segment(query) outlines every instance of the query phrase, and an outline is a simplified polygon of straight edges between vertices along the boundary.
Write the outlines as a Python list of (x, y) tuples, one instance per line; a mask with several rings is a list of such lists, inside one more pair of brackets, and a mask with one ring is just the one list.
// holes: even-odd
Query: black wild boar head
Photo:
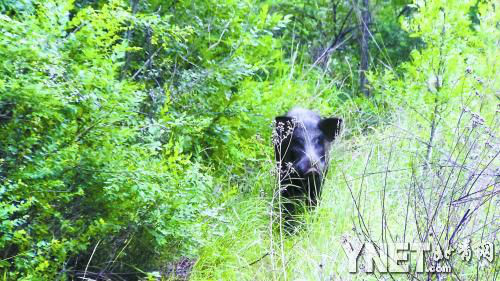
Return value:
[(279, 178), (281, 193), (282, 196), (290, 200), (297, 199), (305, 200), (308, 205), (312, 206), (316, 205), (321, 193), (321, 186), (328, 169), (329, 156), (328, 156), (331, 143), (339, 133), (342, 123), (342, 119), (338, 118), (322, 118), (316, 113), (306, 109), (296, 108), (288, 112), (287, 116), (280, 116), (276, 117), (276, 127), (273, 141), (275, 148), (275, 158), (279, 167)]

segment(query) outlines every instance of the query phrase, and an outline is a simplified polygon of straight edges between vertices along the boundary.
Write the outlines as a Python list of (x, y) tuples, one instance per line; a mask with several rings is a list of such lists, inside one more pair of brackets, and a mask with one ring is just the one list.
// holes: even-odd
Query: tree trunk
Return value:
[(370, 96), (370, 91), (368, 87), (368, 82), (366, 78), (366, 72), (369, 67), (369, 48), (368, 44), (370, 35), (369, 27), (371, 23), (371, 17), (369, 5), (369, 0), (361, 0), (360, 10), (361, 12), (360, 18), (361, 22), (361, 29), (359, 38), (360, 50), (360, 74), (359, 79), (360, 89), (366, 96)]
[[(131, 54), (127, 51), (125, 54), (125, 62), (122, 68), (121, 75), (120, 73), (120, 77), (122, 80), (125, 76), (130, 64), (131, 60)], [(132, 10), (132, 14), (135, 15), (137, 12), (138, 8), (139, 0), (131, 0), (130, 2)], [(126, 39), (129, 45), (131, 42), (134, 30), (132, 27), (129, 27), (126, 33)]]

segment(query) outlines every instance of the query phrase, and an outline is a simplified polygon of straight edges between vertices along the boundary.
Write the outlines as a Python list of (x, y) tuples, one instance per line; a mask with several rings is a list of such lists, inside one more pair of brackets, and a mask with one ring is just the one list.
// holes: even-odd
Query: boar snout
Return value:
[(306, 177), (311, 174), (320, 174), (321, 168), (320, 170), (319, 164), (317, 161), (313, 161), (308, 157), (304, 157), (297, 163), (296, 167), (297, 173), (302, 177)]

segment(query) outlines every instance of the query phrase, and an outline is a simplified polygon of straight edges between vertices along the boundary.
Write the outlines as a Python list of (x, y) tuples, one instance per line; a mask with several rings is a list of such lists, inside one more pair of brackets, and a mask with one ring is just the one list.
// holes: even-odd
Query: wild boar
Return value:
[(275, 118), (276, 125), (273, 140), (275, 151), (275, 159), (277, 163), (279, 174), (280, 193), (286, 202), (283, 205), (286, 212), (292, 214), (296, 204), (305, 201), (307, 206), (316, 206), (321, 194), (321, 187), (328, 170), (329, 160), (329, 151), (332, 142), (339, 133), (342, 125), (342, 119), (336, 117), (328, 118), (323, 118), (318, 114), (310, 110), (299, 108), (295, 108), (288, 112), (286, 116), (279, 116)]

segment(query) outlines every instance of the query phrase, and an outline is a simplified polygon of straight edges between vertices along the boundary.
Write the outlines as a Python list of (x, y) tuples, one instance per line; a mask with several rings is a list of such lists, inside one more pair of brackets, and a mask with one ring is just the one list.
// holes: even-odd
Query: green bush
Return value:
[(69, 20), (72, 5), (49, 2), (39, 5), (36, 14), (16, 17), (0, 16), (0, 27), (4, 32), (0, 42), (1, 72), (0, 89), (0, 181), (0, 244), (1, 270), (8, 280), (53, 280), (84, 269), (95, 247), (96, 252), (88, 272), (134, 271), (138, 265), (145, 269), (190, 253), (201, 240), (201, 211), (206, 210), (213, 183), (206, 167), (191, 160), (190, 156), (183, 153), (179, 142), (167, 134), (168, 128), (139, 114), (146, 95), (141, 84), (119, 79), (120, 61), (127, 48), (119, 39), (129, 16), (128, 12), (116, 1), (97, 10), (90, 8), (81, 9)]

